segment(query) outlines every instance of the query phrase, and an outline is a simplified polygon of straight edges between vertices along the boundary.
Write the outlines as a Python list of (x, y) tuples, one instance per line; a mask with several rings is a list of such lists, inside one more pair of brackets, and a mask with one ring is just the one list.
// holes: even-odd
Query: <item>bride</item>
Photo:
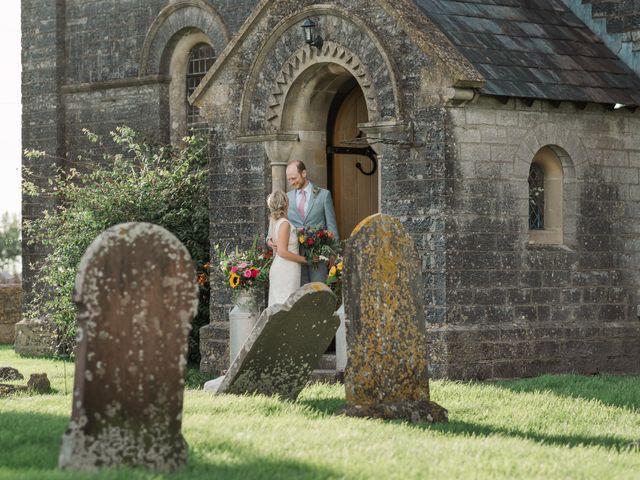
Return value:
[(284, 303), (289, 296), (300, 287), (300, 280), (301, 264), (307, 264), (305, 257), (298, 254), (299, 250), (296, 231), (287, 218), (288, 204), (287, 195), (281, 190), (276, 190), (267, 197), (267, 205), (270, 211), (269, 238), (274, 246), (274, 259), (270, 268), (269, 281), (269, 293), (268, 306)]

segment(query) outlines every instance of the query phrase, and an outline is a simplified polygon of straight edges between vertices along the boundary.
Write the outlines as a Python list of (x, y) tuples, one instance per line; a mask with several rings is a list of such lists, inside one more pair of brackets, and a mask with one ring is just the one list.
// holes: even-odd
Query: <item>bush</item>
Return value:
[[(80, 259), (91, 242), (107, 228), (119, 223), (137, 221), (157, 224), (172, 232), (185, 246), (192, 256), (197, 273), (202, 273), (209, 256), (207, 163), (208, 148), (205, 140), (198, 137), (186, 137), (182, 148), (178, 149), (168, 146), (156, 146), (140, 140), (139, 135), (128, 127), (120, 127), (110, 134), (121, 153), (105, 153), (100, 163), (87, 165), (85, 174), (78, 169), (60, 170), (50, 182), (45, 191), (29, 181), (27, 172), (24, 191), (31, 195), (53, 195), (56, 207), (39, 218), (25, 223), (25, 231), (29, 244), (39, 244), (47, 255), (40, 265), (35, 266), (34, 299), (28, 313), (31, 318), (46, 316), (54, 320), (59, 329), (61, 340), (59, 351), (63, 354), (70, 353), (75, 342), (76, 309), (71, 296)], [(189, 340), (189, 363), (199, 363), (198, 342), (198, 328), (208, 323), (209, 311), (209, 284), (201, 284), (200, 289), (200, 302)], [(100, 137), (85, 131), (90, 142), (102, 147)], [(25, 153), (30, 158), (47, 156), (42, 152), (30, 151)]]

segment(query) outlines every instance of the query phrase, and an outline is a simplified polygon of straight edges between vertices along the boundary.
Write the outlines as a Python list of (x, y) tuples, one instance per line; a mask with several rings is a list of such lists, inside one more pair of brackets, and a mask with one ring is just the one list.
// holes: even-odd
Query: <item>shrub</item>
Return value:
[[(157, 224), (172, 232), (185, 246), (192, 256), (197, 273), (202, 273), (209, 256), (207, 161), (208, 148), (205, 140), (198, 137), (186, 137), (182, 148), (154, 145), (141, 140), (137, 133), (126, 127), (120, 127), (110, 134), (120, 153), (103, 153), (101, 162), (83, 166), (84, 159), (79, 158), (80, 169), (59, 170), (46, 189), (39, 188), (26, 176), (24, 191), (31, 195), (53, 195), (55, 207), (33, 221), (25, 222), (26, 237), (29, 243), (41, 246), (46, 254), (42, 263), (33, 267), (36, 274), (34, 281), (34, 300), (29, 309), (29, 317), (47, 316), (53, 319), (58, 327), (61, 339), (59, 351), (64, 354), (70, 352), (75, 342), (76, 309), (71, 296), (80, 259), (91, 242), (105, 229), (119, 223), (137, 221)], [(189, 363), (199, 363), (198, 344), (198, 329), (209, 321), (209, 289), (206, 283), (200, 286), (200, 303), (189, 340)], [(85, 130), (86, 135), (93, 144), (102, 147), (101, 138)], [(27, 157), (47, 157), (43, 152), (27, 151)]]

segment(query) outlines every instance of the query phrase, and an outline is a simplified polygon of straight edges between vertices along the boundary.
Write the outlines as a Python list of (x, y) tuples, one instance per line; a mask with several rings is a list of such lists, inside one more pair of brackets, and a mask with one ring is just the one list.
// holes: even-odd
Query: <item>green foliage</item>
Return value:
[[(160, 225), (176, 235), (190, 252), (197, 272), (201, 272), (209, 257), (207, 160), (208, 149), (204, 139), (197, 137), (186, 137), (182, 148), (152, 145), (141, 140), (134, 131), (126, 127), (120, 127), (111, 133), (111, 138), (119, 148), (119, 153), (104, 153), (101, 162), (59, 172), (43, 190), (27, 179), (24, 190), (32, 195), (53, 195), (55, 207), (36, 220), (24, 223), (29, 243), (41, 245), (47, 254), (42, 264), (33, 266), (37, 272), (34, 301), (30, 313), (31, 317), (51, 316), (58, 326), (62, 339), (60, 348), (62, 353), (70, 351), (75, 339), (75, 320), (76, 310), (71, 298), (78, 266), (84, 252), (97, 235), (109, 227), (123, 222), (142, 221)], [(190, 362), (197, 362), (197, 336), (199, 327), (208, 323), (209, 298), (208, 285), (204, 283), (201, 287), (199, 312), (195, 320), (190, 338)], [(101, 148), (101, 138), (89, 132), (85, 132), (90, 141)], [(25, 154), (32, 157), (43, 157), (44, 153), (31, 151)]]
[(11, 215), (7, 212), (4, 212), (0, 218), (0, 271), (10, 268), (21, 254), (20, 227), (18, 218), (16, 214)]
[[(63, 365), (60, 361), (18, 358), (8, 346), (0, 346), (0, 365), (12, 365), (25, 375), (24, 385), (30, 373), (48, 372), (55, 393), (50, 395), (21, 395), (0, 399), (0, 479), (176, 479), (210, 478), (223, 479), (432, 479), (636, 479), (640, 470), (640, 450), (632, 444), (640, 438), (640, 376), (599, 376), (557, 375), (498, 382), (460, 382), (437, 380), (430, 382), (431, 398), (449, 410), (449, 424), (432, 424), (350, 418), (337, 414), (344, 405), (345, 393), (343, 385), (308, 385), (295, 403), (273, 397), (229, 395), (216, 396), (188, 385), (185, 392), (182, 431), (190, 449), (186, 468), (169, 476), (150, 471), (121, 468), (88, 473), (57, 470), (60, 439), (68, 425), (72, 391), (64, 395)], [(70, 386), (73, 375), (73, 364), (66, 364), (66, 379)]]

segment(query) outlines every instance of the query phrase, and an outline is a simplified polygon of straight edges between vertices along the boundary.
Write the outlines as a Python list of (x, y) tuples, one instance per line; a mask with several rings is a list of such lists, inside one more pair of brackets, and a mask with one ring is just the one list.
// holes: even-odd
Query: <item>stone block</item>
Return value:
[(163, 228), (147, 223), (125, 223), (110, 228), (97, 237), (87, 250), (81, 261), (75, 285), (74, 300), (78, 307), (78, 335), (73, 406), (69, 427), (63, 436), (59, 460), (60, 468), (90, 470), (125, 465), (163, 471), (174, 471), (186, 464), (188, 447), (181, 433), (183, 395), (188, 336), (192, 319), (197, 312), (198, 296), (195, 273), (190, 255), (177, 238)]
[(39, 318), (37, 319), (26, 319), (22, 320), (15, 325), (15, 352), (20, 355), (25, 356), (33, 356), (37, 357), (55, 355), (59, 339), (57, 329), (52, 320), (47, 318)]

